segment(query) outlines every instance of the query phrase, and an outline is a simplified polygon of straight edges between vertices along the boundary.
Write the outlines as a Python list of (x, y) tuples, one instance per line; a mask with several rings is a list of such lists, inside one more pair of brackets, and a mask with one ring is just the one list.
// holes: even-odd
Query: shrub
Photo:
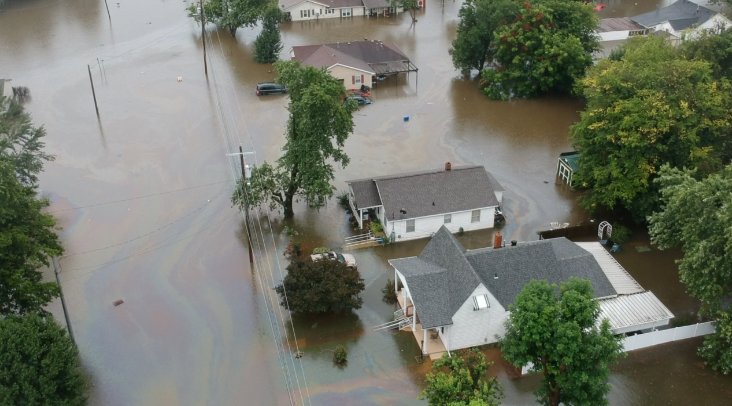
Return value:
[(304, 247), (299, 243), (294, 242), (290, 242), (286, 247), (283, 254), (287, 259), (292, 261), (301, 257), (302, 256)]
[(627, 241), (632, 236), (632, 232), (629, 228), (624, 226), (620, 224), (612, 224), (612, 233), (610, 238), (614, 243), (621, 244)]
[(323, 254), (328, 252), (331, 250), (327, 247), (318, 247), (313, 250), (313, 254)]
[(390, 304), (394, 304), (397, 302), (397, 298), (394, 281), (387, 279), (386, 285), (382, 289), (383, 297), (383, 301)]
[(383, 231), (383, 226), (377, 221), (372, 221), (370, 224), (370, 230), (372, 234), (375, 234)]
[(336, 198), (339, 204), (346, 208), (350, 208), (348, 196), (348, 192), (345, 191), (339, 194), (338, 194)]
[(345, 346), (341, 345), (338, 345), (333, 352), (333, 362), (337, 364), (343, 364), (347, 362), (347, 358), (348, 352)]
[(459, 236), (462, 236), (464, 233), (464, 228), (462, 227), (460, 227), (458, 232)]

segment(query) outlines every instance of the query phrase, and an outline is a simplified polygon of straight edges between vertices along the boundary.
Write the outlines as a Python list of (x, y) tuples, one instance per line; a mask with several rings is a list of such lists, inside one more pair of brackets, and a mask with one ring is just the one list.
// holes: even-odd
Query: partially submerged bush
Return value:
[(382, 289), (383, 297), (383, 301), (390, 304), (394, 304), (397, 302), (397, 298), (394, 281), (387, 279), (386, 285)]
[(340, 365), (340, 364), (344, 364), (347, 360), (348, 351), (347, 351), (346, 347), (342, 345), (338, 345), (333, 352), (333, 362)]
[(612, 224), (612, 233), (610, 238), (614, 243), (621, 244), (625, 242), (631, 238), (632, 232), (629, 228), (624, 226), (620, 224)]
[(318, 247), (313, 250), (313, 254), (323, 254), (328, 252), (331, 250), (327, 247)]

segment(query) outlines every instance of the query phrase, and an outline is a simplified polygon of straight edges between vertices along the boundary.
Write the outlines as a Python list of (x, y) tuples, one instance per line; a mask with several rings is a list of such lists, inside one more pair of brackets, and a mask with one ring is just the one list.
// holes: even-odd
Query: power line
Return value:
[(173, 190), (171, 191), (157, 193), (124, 199), (94, 204), (76, 207), (72, 208), (49, 211), (46, 213), (55, 213), (81, 209), (123, 202), (135, 200), (162, 195), (173, 193), (181, 191), (185, 191), (199, 188), (223, 183), (232, 181), (228, 178), (227, 180), (205, 184), (196, 186)]
[(191, 212), (184, 216), (162, 226), (152, 231), (129, 240), (119, 243), (103, 247), (80, 252), (70, 254), (63, 257), (69, 257), (89, 253), (103, 250), (123, 245), (136, 240), (143, 238), (163, 229), (168, 227), (190, 216), (199, 211), (210, 203), (215, 200), (232, 187), (228, 186), (212, 199), (208, 200), (207, 204), (200, 206)]
[[(289, 376), (289, 368), (285, 359), (285, 350), (282, 344), (282, 337), (280, 327), (280, 323), (271, 307), (277, 306), (277, 301), (273, 306), (271, 299), (272, 293), (264, 287), (263, 282), (259, 276), (260, 288), (265, 296), (265, 306), (273, 336), (276, 341), (278, 356), (282, 369), (284, 379), (291, 405), (294, 405), (292, 386)], [(223, 104), (221, 101), (221, 93), (219, 90), (215, 72), (214, 59), (211, 57), (212, 72), (212, 76), (220, 113), (219, 118), (222, 128), (222, 136), (229, 152), (234, 149), (231, 143), (230, 131), (223, 108)], [(249, 241), (249, 244), (256, 244), (256, 251), (258, 255), (253, 256), (255, 271), (262, 268), (262, 256), (266, 254), (266, 245), (263, 250), (260, 244), (259, 235), (258, 237)], [(235, 177), (239, 177), (237, 173), (234, 169), (235, 165), (229, 160), (230, 169)], [(245, 221), (245, 225), (248, 229), (252, 229), (252, 224), (248, 223), (246, 217), (242, 215)], [(208, 35), (209, 42), (213, 42), (210, 35)], [(273, 315), (276, 321), (271, 320)], [(262, 243), (266, 242), (262, 237)], [(299, 387), (299, 379), (296, 378)], [(221, 47), (222, 53), (223, 57), (223, 50)], [(300, 394), (302, 398), (301, 390)]]

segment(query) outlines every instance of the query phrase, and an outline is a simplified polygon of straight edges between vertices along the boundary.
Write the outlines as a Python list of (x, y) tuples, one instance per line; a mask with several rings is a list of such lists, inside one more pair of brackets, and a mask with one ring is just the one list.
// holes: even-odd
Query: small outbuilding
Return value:
[(576, 151), (561, 153), (559, 157), (557, 167), (557, 176), (559, 176), (563, 182), (573, 186), (573, 176), (574, 172), (578, 169), (578, 165), (577, 161), (580, 156), (580, 154)]

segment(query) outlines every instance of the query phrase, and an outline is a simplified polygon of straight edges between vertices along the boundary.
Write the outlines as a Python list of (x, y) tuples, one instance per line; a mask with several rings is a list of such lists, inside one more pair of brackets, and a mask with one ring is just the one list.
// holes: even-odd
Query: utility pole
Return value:
[[(205, 17), (203, 4), (203, 0), (199, 0), (200, 2), (200, 15), (202, 31), (202, 38), (203, 50), (204, 62), (205, 74), (207, 77), (207, 68), (206, 53), (205, 30)], [(243, 166), (242, 169), (243, 171)]]
[(99, 118), (99, 113), (98, 108), (97, 101), (95, 93), (93, 81), (92, 76), (89, 65), (87, 65), (91, 86), (92, 91), (93, 95), (96, 112), (96, 113)]
[(249, 217), (249, 205), (248, 200), (244, 194), (244, 182), (247, 181), (245, 172), (244, 155), (243, 150), (241, 145), (239, 145), (240, 158), (242, 177), (242, 188), (243, 200), (245, 203), (245, 214), (246, 228), (248, 236), (248, 248), (249, 252), (250, 264), (253, 263), (252, 244), (252, 240), (250, 228)]
[(72, 327), (68, 313), (64, 296), (59, 276), (59, 270), (57, 266), (56, 259), (52, 258), (56, 280), (60, 290), (60, 296), (63, 310), (65, 318), (68, 331), (73, 345), (76, 346), (75, 340)]

